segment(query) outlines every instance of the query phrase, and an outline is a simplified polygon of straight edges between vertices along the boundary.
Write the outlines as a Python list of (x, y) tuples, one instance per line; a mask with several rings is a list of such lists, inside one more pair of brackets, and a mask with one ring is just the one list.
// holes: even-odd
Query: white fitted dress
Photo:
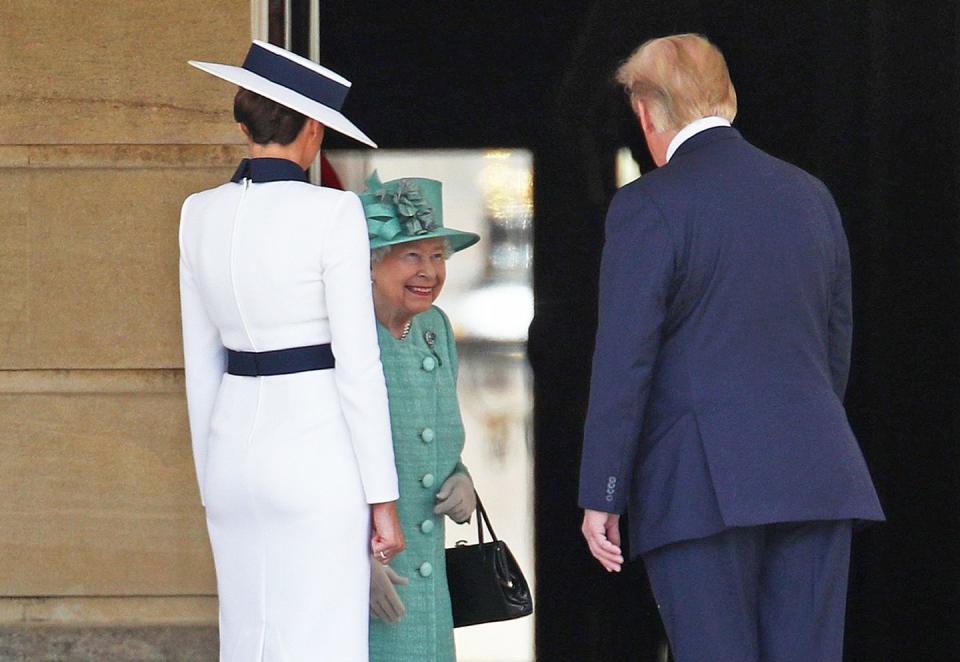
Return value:
[[(367, 233), (360, 203), (356, 195), (291, 180), (260, 183), (230, 183), (190, 196), (183, 205), (180, 229), (180, 274), (187, 398), (196, 469), (215, 562), (220, 605), (220, 660), (227, 662), (367, 661), (369, 570), (369, 504), (394, 500), (398, 495), (386, 395), (372, 307)], [(243, 351), (268, 351), (330, 342), (337, 361), (334, 369), (261, 377), (225, 375), (226, 347)]]

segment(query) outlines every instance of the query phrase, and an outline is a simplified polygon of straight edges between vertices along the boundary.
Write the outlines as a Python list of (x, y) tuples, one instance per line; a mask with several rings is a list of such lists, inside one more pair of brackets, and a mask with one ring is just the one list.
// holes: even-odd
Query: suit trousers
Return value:
[(642, 555), (676, 662), (841, 662), (852, 527), (850, 520), (782, 523), (728, 529), (712, 536), (665, 545)]

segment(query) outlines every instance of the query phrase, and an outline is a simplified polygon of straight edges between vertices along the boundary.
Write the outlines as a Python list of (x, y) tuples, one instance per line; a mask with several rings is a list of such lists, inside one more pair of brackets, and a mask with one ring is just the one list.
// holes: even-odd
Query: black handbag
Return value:
[[(479, 544), (470, 545), (463, 541), (458, 541), (455, 547), (446, 549), (446, 571), (452, 607), (454, 627), (458, 627), (513, 619), (531, 614), (533, 610), (533, 601), (528, 585), (516, 561), (506, 543), (497, 538), (482, 503), (477, 495), (477, 523)], [(484, 523), (489, 531), (492, 541), (486, 542), (484, 538)]]

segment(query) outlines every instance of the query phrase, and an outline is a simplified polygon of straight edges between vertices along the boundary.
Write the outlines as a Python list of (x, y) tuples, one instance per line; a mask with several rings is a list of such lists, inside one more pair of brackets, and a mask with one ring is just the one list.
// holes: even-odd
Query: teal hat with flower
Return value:
[(365, 214), (371, 249), (424, 239), (438, 237), (446, 239), (451, 249), (456, 252), (475, 244), (480, 238), (478, 234), (444, 227), (442, 215), (442, 183), (436, 180), (421, 178), (403, 178), (385, 182), (380, 181), (378, 174), (375, 170), (366, 181), (367, 189), (359, 195)]

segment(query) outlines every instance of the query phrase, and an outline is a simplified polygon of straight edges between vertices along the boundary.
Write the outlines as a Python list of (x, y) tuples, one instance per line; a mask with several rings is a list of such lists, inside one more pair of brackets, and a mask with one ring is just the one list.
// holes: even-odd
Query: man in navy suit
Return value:
[(599, 321), (581, 468), (579, 504), (584, 508), (583, 532), (592, 553), (608, 571), (619, 571), (624, 560), (620, 549), (619, 514), (629, 510), (631, 553), (642, 556), (676, 662), (828, 662), (841, 660), (852, 521), (884, 519), (882, 510), (842, 405), (848, 374), (851, 336), (850, 262), (840, 216), (830, 193), (818, 179), (751, 146), (730, 124), (736, 113), (736, 97), (722, 53), (700, 35), (676, 35), (644, 43), (618, 71), (658, 169), (619, 190), (608, 211), (600, 281)]

